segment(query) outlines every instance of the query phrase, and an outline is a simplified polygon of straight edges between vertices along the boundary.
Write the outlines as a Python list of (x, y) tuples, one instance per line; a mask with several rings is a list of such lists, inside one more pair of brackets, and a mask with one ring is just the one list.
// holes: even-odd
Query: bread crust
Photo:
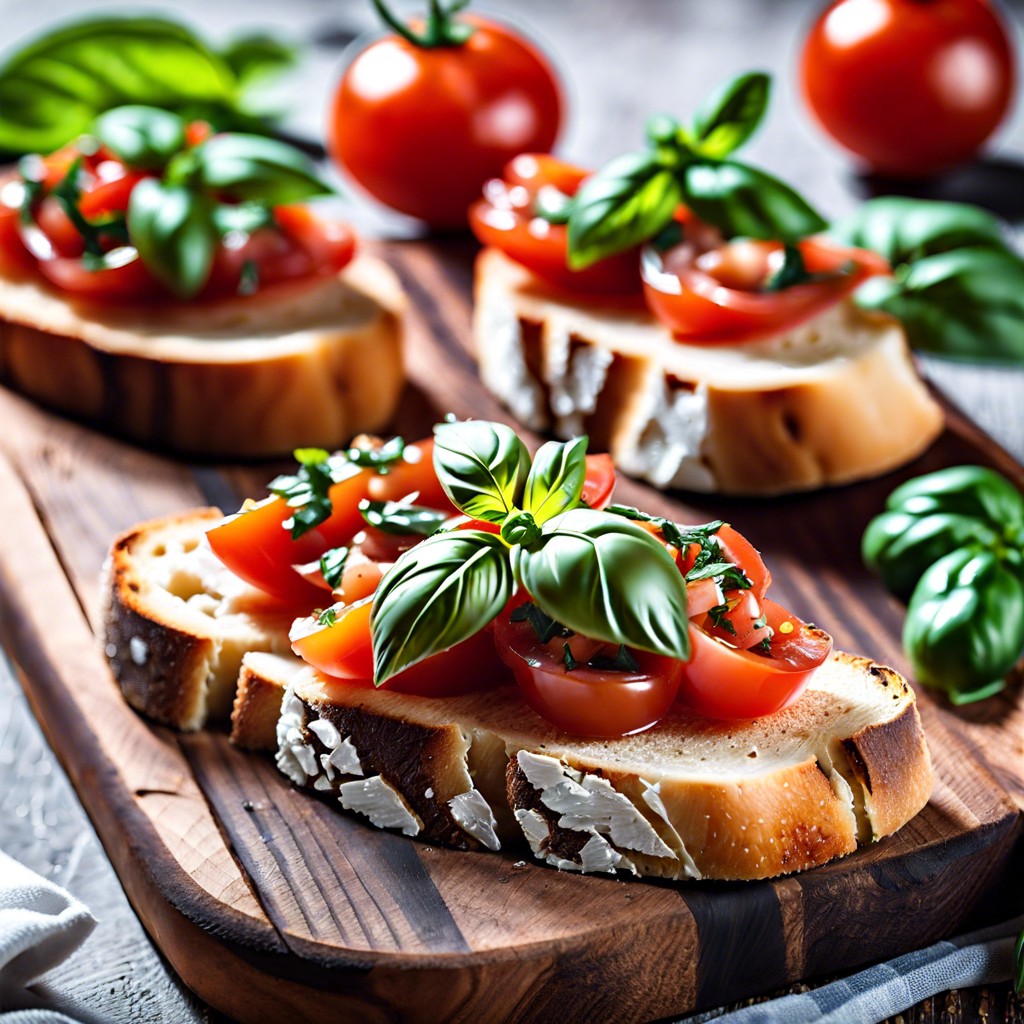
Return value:
[[(561, 734), (527, 707), (514, 686), (502, 685), (460, 697), (426, 698), (328, 680), (289, 654), (249, 653), (242, 659), (232, 721), (232, 740), (249, 749), (276, 750), (278, 765), (295, 783), (385, 826), (431, 842), (463, 849), (527, 844), (537, 858), (563, 869), (636, 873), (669, 878), (764, 879), (820, 865), (899, 828), (925, 805), (932, 789), (930, 760), (912, 690), (897, 672), (864, 658), (834, 651), (797, 704), (767, 719), (722, 724), (679, 706), (643, 736), (596, 742)], [(128, 700), (151, 716), (182, 728), (193, 728), (214, 661), (208, 645), (225, 618), (209, 618), (209, 632), (187, 628), (159, 597), (141, 556), (168, 537), (199, 538), (220, 513), (209, 508), (143, 524), (117, 538), (107, 569), (106, 641), (112, 666)], [(133, 660), (130, 636), (145, 638), (155, 656)], [(288, 652), (286, 626), (266, 646)], [(222, 657), (216, 667), (231, 670)]]
[(0, 381), (51, 408), (137, 443), (175, 453), (205, 457), (263, 457), (283, 454), (301, 445), (333, 447), (357, 433), (382, 430), (392, 416), (404, 383), (401, 338), (405, 299), (394, 273), (379, 259), (359, 254), (337, 277), (276, 288), (270, 294), (178, 308), (116, 309), (76, 305), (34, 279), (0, 278)]
[(575, 298), (547, 287), (497, 250), (484, 249), (476, 263), (474, 337), (483, 380), (529, 427), (567, 437), (586, 432), (595, 447), (608, 448), (620, 469), (660, 486), (746, 495), (768, 495), (845, 483), (882, 474), (919, 456), (942, 431), (943, 415), (916, 373), (902, 329), (894, 319), (861, 311), (848, 302), (781, 338), (751, 344), (702, 346), (680, 343), (642, 307)]

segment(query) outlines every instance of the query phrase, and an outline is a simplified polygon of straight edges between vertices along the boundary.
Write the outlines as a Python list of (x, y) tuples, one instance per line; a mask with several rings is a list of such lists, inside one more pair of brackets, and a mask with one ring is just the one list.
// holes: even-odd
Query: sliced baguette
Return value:
[(393, 271), (378, 259), (360, 254), (337, 277), (277, 288), (262, 295), (191, 305), (123, 309), (76, 304), (33, 278), (0, 277), (0, 382), (58, 411), (135, 442), (178, 453), (208, 457), (252, 457), (280, 455), (302, 445), (333, 447), (359, 432), (380, 430), (391, 419), (404, 382), (401, 347), (401, 322), (406, 300)]
[[(671, 878), (748, 879), (770, 877), (819, 865), (897, 829), (925, 806), (931, 787), (930, 761), (912, 691), (897, 673), (864, 659), (836, 652), (792, 709), (752, 722), (715, 723), (680, 707), (650, 731), (620, 740), (584, 740), (561, 734), (528, 708), (513, 685), (496, 686), (461, 698), (423, 698), (328, 680), (285, 653), (286, 633), (248, 589), (233, 592), (200, 544), (216, 510), (204, 510), (140, 526), (116, 541), (107, 572), (106, 648), (126, 696), (137, 708), (171, 723), (179, 705), (193, 710), (186, 727), (199, 725), (203, 710), (223, 711), (238, 676), (231, 738), (249, 749), (275, 749), (278, 766), (295, 784), (332, 799), (375, 824), (456, 848), (497, 848), (526, 841), (539, 859), (564, 869), (629, 872)], [(142, 636), (150, 656), (133, 660), (131, 636)], [(168, 697), (176, 684), (187, 697), (176, 703)], [(263, 647), (243, 650), (247, 632)]]
[(680, 343), (639, 304), (576, 300), (546, 287), (528, 271), (492, 248), (482, 251), (476, 265), (474, 337), (483, 382), (527, 426), (566, 438), (587, 432), (595, 449), (607, 449), (621, 470), (662, 487), (752, 495), (812, 489), (878, 475), (920, 455), (942, 430), (943, 416), (915, 372), (901, 326), (892, 318), (864, 313), (848, 301), (780, 338), (740, 345), (696, 345)]

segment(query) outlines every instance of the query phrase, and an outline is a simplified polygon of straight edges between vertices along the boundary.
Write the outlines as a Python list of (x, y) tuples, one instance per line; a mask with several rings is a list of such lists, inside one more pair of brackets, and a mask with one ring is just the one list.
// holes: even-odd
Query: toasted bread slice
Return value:
[(781, 337), (755, 343), (700, 345), (680, 343), (639, 304), (578, 299), (553, 290), (495, 249), (485, 249), (476, 264), (474, 335), (482, 379), (525, 425), (566, 438), (587, 432), (595, 449), (608, 449), (621, 470), (663, 487), (755, 496), (816, 488), (879, 475), (920, 455), (942, 430), (942, 413), (915, 372), (902, 328), (890, 317), (865, 313), (848, 301)]
[(278, 766), (298, 785), (335, 800), (377, 825), (457, 848), (497, 848), (525, 840), (538, 858), (561, 868), (589, 871), (625, 871), (670, 878), (748, 879), (769, 877), (815, 866), (896, 830), (925, 805), (931, 789), (930, 761), (912, 691), (896, 672), (862, 658), (835, 652), (791, 709), (748, 722), (714, 722), (679, 706), (650, 731), (618, 740), (586, 740), (560, 733), (526, 706), (515, 686), (498, 685), (459, 698), (423, 698), (322, 678), (286, 652), (286, 626), (276, 608), (213, 562), (201, 541), (217, 510), (202, 510), (137, 527), (116, 541), (107, 569), (107, 653), (129, 701), (150, 715), (183, 727), (198, 727), (204, 712), (223, 714), (238, 678), (231, 737), (242, 747), (276, 750)]
[(394, 273), (379, 259), (359, 254), (338, 276), (276, 288), (262, 295), (175, 306), (124, 308), (76, 303), (32, 277), (14, 279), (0, 275), (0, 382), (54, 409), (135, 442), (173, 452), (206, 457), (254, 457), (280, 455), (300, 446), (334, 447), (359, 432), (380, 430), (391, 419), (404, 382), (400, 328), (406, 300)]

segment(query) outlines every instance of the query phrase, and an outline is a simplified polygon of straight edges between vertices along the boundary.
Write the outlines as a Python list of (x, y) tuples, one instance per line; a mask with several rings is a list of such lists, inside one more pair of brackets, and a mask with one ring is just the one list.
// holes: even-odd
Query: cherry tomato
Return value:
[(571, 197), (590, 172), (550, 156), (539, 154), (520, 154), (504, 170), (504, 179), (492, 179), (484, 186), (484, 197), (473, 204), (469, 212), (470, 228), (483, 245), (495, 247), (551, 285), (572, 292), (617, 296), (634, 295), (639, 291), (638, 250), (633, 249), (600, 261), (582, 270), (572, 270), (566, 265), (567, 231), (565, 224), (553, 224), (535, 214), (535, 204), (541, 191), (548, 187)]
[[(826, 310), (856, 289), (867, 277), (888, 272), (888, 265), (879, 255), (865, 250), (841, 247), (823, 238), (807, 238), (798, 244), (808, 273), (824, 275), (821, 280), (797, 284), (773, 292), (758, 290), (773, 269), (773, 262), (781, 258), (782, 242), (734, 242), (702, 254), (686, 242), (662, 254), (653, 245), (645, 246), (641, 266), (645, 297), (650, 309), (676, 336), (694, 344), (730, 343), (756, 340), (787, 331)], [(752, 262), (760, 268), (754, 272)]]
[(6, 199), (10, 197), (12, 204), (20, 201), (21, 190), (11, 176), (2, 176), (0, 180), (0, 272), (19, 276), (24, 273), (33, 269), (35, 261), (23, 244), (20, 227), (21, 215), (17, 205), (9, 205)]
[(378, 501), (396, 501), (417, 492), (416, 504), (444, 510), (451, 509), (455, 514), (455, 509), (441, 485), (433, 468), (433, 454), (434, 442), (431, 437), (406, 448), (403, 458), (393, 463), (385, 474), (375, 475), (369, 486), (369, 498)]
[(616, 483), (615, 468), (611, 456), (605, 453), (586, 455), (586, 475), (581, 496), (583, 501), (590, 507), (596, 509), (604, 509), (609, 503)]
[(840, 0), (826, 9), (809, 33), (802, 52), (801, 73), (804, 96), (825, 131), (872, 169), (886, 175), (905, 178), (928, 176), (969, 159), (1002, 121), (1012, 98), (1015, 74), (1012, 44), (995, 4), (980, 0)]
[[(338, 608), (332, 625), (319, 625), (313, 620), (306, 620), (293, 630), (292, 650), (323, 674), (357, 685), (372, 686), (373, 666), (372, 635), (369, 627), (373, 599), (369, 597), (350, 606)], [(434, 697), (452, 696), (482, 690), (508, 681), (508, 672), (495, 653), (492, 630), (484, 629), (463, 642), (412, 666), (382, 684), (380, 688), (403, 693)]]
[(507, 161), (521, 151), (550, 151), (558, 135), (562, 117), (562, 98), (556, 76), (544, 56), (513, 30), (483, 18), (468, 15), (464, 20), (474, 31), (463, 44), (423, 47), (397, 35), (387, 35), (360, 53), (345, 71), (335, 94), (327, 134), (331, 156), (367, 191), (388, 206), (439, 227), (460, 227), (466, 224), (466, 211), (487, 179), (499, 173)]
[[(495, 644), (499, 655), (511, 669), (526, 701), (536, 712), (561, 730), (578, 735), (613, 738), (639, 732), (655, 724), (669, 710), (678, 693), (683, 663), (673, 659), (640, 651), (633, 652), (639, 667), (635, 673), (590, 668), (583, 662), (570, 671), (565, 667), (563, 641), (559, 638), (543, 645), (528, 621), (514, 622), (504, 612), (495, 623)], [(591, 657), (593, 652), (572, 648), (582, 656)], [(606, 647), (614, 654), (612, 646), (597, 644), (598, 649)], [(579, 638), (588, 646), (595, 642)]]
[(763, 599), (762, 605), (768, 624), (773, 630), (770, 655), (738, 649), (711, 636), (696, 624), (691, 624), (692, 657), (683, 667), (678, 699), (700, 713), (713, 718), (732, 719), (753, 718), (771, 714), (793, 703), (805, 688), (812, 674), (827, 658), (833, 646), (830, 635), (803, 622), (769, 599)]

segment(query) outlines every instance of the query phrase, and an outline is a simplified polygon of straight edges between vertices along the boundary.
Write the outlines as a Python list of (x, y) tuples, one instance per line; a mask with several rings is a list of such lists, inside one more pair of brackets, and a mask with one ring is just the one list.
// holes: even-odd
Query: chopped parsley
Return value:
[(300, 466), (295, 474), (277, 476), (268, 486), (270, 492), (285, 499), (290, 507), (294, 509), (293, 514), (284, 524), (291, 532), (292, 539), (297, 539), (329, 518), (332, 508), (329, 490), (335, 479), (329, 453), (325, 449), (307, 448), (295, 450), (294, 455)]
[(512, 622), (529, 622), (541, 644), (546, 644), (556, 637), (572, 637), (574, 632), (553, 619), (531, 602), (526, 602), (513, 610), (510, 617)]
[(337, 612), (334, 607), (330, 607), (321, 611), (317, 615), (317, 624), (330, 627), (337, 623)]
[(721, 604), (709, 609), (708, 614), (710, 620), (713, 626), (723, 630), (731, 635), (736, 636), (737, 632), (735, 626), (731, 620), (726, 617), (730, 610), (729, 604)]
[(333, 590), (340, 585), (346, 563), (351, 549), (345, 546), (340, 546), (329, 550), (320, 557), (320, 570), (326, 582)]
[(598, 654), (591, 658), (587, 663), (590, 668), (626, 672), (636, 672), (639, 668), (637, 660), (625, 645), (620, 644), (617, 653), (612, 657), (602, 654)]
[(770, 656), (772, 652), (771, 645), (771, 637), (769, 636), (753, 646), (751, 650), (761, 654)]
[(565, 667), (567, 671), (572, 671), (578, 667), (578, 663), (573, 654), (569, 642), (563, 643), (564, 661)]

